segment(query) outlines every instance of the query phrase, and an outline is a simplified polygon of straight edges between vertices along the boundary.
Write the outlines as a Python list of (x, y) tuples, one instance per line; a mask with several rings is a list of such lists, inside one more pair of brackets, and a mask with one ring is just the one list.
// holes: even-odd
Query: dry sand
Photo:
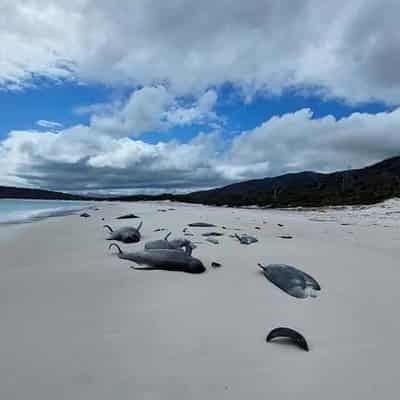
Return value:
[[(400, 209), (399, 202), (386, 206), (357, 210), (350, 209), (308, 212), (231, 209), (169, 203), (143, 203), (103, 205), (87, 219), (75, 215), (50, 219), (19, 227), (8, 240), (2, 227), (0, 245), (0, 399), (9, 400), (86, 399), (274, 399), (388, 399), (398, 397), (400, 323), (399, 318), (400, 294), (400, 224), (395, 217)], [(113, 226), (136, 225), (139, 219), (117, 221), (113, 217), (128, 212), (139, 214), (144, 222), (142, 243), (122, 246), (128, 250), (142, 249), (145, 241), (161, 238), (165, 233), (152, 231), (163, 226), (179, 237), (187, 223), (198, 221), (210, 222), (257, 236), (260, 242), (247, 246), (227, 236), (234, 231), (216, 229), (190, 228), (196, 235), (191, 239), (202, 242), (192, 254), (204, 262), (208, 270), (200, 275), (160, 271), (132, 271), (129, 261), (121, 260), (109, 252), (102, 217)], [(257, 262), (292, 264), (313, 275), (321, 283), (322, 291), (317, 299), (295, 299), (271, 284), (260, 272)], [(292, 345), (265, 342), (266, 334), (276, 326), (289, 326), (302, 332), (309, 342), (310, 352), (305, 352)], [(217, 245), (206, 242), (200, 234), (212, 230), (226, 232)], [(221, 262), (222, 268), (209, 268), (212, 261)], [(161, 213), (157, 209), (171, 207), (177, 209)], [(293, 239), (279, 239), (284, 234), (293, 235)]]

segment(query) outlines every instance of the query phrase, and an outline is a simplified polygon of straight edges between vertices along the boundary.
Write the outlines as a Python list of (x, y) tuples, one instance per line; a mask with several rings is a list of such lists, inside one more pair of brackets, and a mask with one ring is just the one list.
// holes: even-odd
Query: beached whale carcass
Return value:
[(159, 249), (147, 250), (135, 252), (125, 252), (115, 243), (111, 243), (109, 247), (110, 248), (114, 246), (118, 249), (118, 258), (129, 260), (139, 265), (146, 265), (143, 267), (130, 267), (136, 270), (156, 270), (179, 271), (195, 274), (198, 274), (206, 271), (206, 269), (200, 260), (189, 255), (181, 250)]
[(140, 230), (142, 226), (142, 222), (140, 222), (140, 224), (136, 227), (138, 228), (130, 227), (123, 227), (116, 230), (114, 230), (108, 225), (104, 225), (104, 227), (108, 229), (110, 232), (110, 236), (106, 239), (109, 240), (113, 240), (120, 241), (124, 243), (135, 243), (140, 241), (141, 237)]
[(258, 265), (263, 269), (263, 272), (267, 279), (282, 290), (292, 296), (299, 298), (316, 297), (321, 288), (318, 282), (313, 277), (302, 271), (292, 266), (284, 264), (272, 264), (265, 266), (259, 263)]

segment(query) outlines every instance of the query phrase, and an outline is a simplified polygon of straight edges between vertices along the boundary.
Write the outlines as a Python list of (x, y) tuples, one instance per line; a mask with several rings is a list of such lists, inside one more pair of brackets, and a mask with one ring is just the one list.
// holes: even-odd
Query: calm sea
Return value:
[(32, 200), (10, 199), (0, 199), (0, 224), (24, 223), (38, 220), (49, 217), (69, 214), (90, 206), (94, 203), (73, 201), (47, 200)]

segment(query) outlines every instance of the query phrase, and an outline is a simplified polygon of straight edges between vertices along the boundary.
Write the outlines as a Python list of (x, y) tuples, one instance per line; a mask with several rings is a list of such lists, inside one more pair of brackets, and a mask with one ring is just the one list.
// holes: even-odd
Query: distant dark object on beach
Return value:
[(80, 213), (80, 217), (82, 217), (86, 218), (90, 217), (90, 214), (89, 214), (85, 212), (81, 214)]
[(272, 330), (268, 335), (266, 339), (267, 343), (276, 338), (287, 338), (294, 342), (296, 344), (302, 349), (306, 351), (310, 351), (309, 350), (308, 344), (302, 334), (290, 328), (284, 327), (280, 327)]
[(168, 211), (173, 211), (177, 209), (174, 208), (168, 208)]
[(221, 264), (217, 262), (212, 262), (211, 265), (213, 268), (217, 268), (221, 267)]
[(188, 224), (188, 226), (193, 227), (216, 227), (216, 225), (208, 223), (202, 222), (194, 222), (196, 223), (192, 223)]
[(286, 239), (293, 239), (293, 236), (289, 235), (282, 235), (280, 236), (279, 237), (279, 238)]
[(121, 215), (123, 216), (116, 217), (116, 219), (131, 219), (140, 218), (140, 217), (136, 215), (131, 213), (132, 214)]
[(103, 216), (101, 219), (103, 222), (105, 220)]
[(261, 228), (258, 226), (255, 227), (256, 230), (260, 230)]
[(259, 262), (258, 266), (262, 269), (265, 276), (270, 282), (291, 296), (298, 298), (317, 297), (317, 292), (321, 290), (319, 283), (311, 276), (295, 267), (284, 264), (272, 264), (265, 266)]
[(167, 209), (157, 209), (158, 212), (167, 212)]
[(166, 231), (168, 229), (164, 228), (158, 228), (153, 231), (154, 232)]
[(206, 232), (208, 233), (204, 233), (201, 235), (205, 237), (216, 236), (222, 236), (225, 234), (218, 232)]
[(205, 240), (211, 243), (216, 245), (220, 243), (219, 242), (217, 239), (209, 237), (210, 238), (208, 238)]
[(258, 242), (258, 239), (252, 236), (245, 234), (244, 234), (240, 236), (237, 234), (235, 234), (234, 237), (238, 239), (241, 244), (249, 245), (250, 244)]
[(282, 227), (285, 225), (278, 223), (277, 226)]

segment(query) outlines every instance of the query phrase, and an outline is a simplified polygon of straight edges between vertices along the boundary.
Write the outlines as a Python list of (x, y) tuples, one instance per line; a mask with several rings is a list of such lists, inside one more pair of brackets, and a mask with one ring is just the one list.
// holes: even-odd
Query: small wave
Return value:
[(0, 219), (0, 225), (20, 224), (24, 224), (39, 221), (48, 218), (65, 216), (78, 213), (83, 210), (89, 209), (92, 205), (79, 205), (79, 206), (60, 208), (53, 208), (37, 210), (26, 210), (24, 211), (11, 213), (10, 215), (5, 218)]

